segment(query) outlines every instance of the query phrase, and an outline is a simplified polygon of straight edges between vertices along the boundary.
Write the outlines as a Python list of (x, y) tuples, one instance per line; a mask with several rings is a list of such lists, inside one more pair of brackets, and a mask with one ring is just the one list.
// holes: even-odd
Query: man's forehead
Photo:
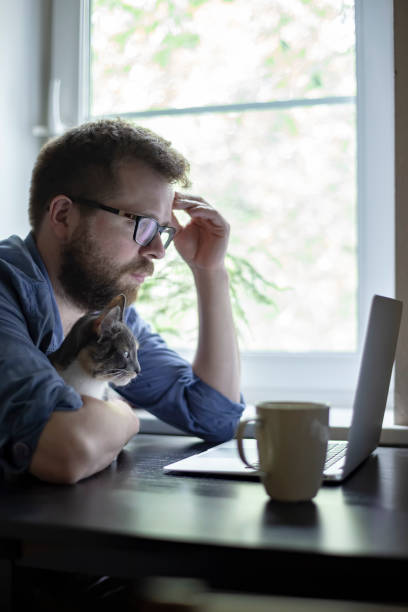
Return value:
[(169, 221), (171, 218), (171, 213), (175, 190), (175, 186), (169, 182), (166, 178), (143, 162), (137, 161), (122, 163), (117, 169), (117, 178), (115, 194), (115, 200), (119, 201), (129, 209), (129, 212), (133, 212), (139, 214), (149, 214), (160, 217), (162, 221)]
[(136, 159), (131, 160), (123, 160), (117, 163), (115, 168), (115, 172), (117, 180), (120, 184), (133, 183), (137, 182), (143, 185), (148, 184), (162, 184), (171, 187), (171, 185), (167, 177), (151, 166), (142, 160)]

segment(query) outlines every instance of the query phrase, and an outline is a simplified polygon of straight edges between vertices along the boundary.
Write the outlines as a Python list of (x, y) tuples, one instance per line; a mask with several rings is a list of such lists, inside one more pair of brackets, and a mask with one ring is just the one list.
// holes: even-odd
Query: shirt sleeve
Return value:
[[(82, 405), (81, 396), (71, 387), (67, 386), (51, 364), (41, 348), (35, 344), (29, 332), (30, 322), (26, 320), (16, 302), (11, 294), (3, 293), (0, 298), (0, 472), (20, 472), (28, 468), (42, 431), (52, 412), (56, 410), (76, 410)], [(32, 317), (40, 317), (33, 312)]]
[(139, 343), (139, 350), (138, 354), (141, 371), (140, 375), (124, 388), (115, 387), (116, 391), (135, 407), (143, 408), (163, 421), (186, 432), (212, 442), (222, 442), (230, 439), (234, 436), (236, 428), (245, 406), (243, 400), (239, 403), (234, 403), (195, 375), (190, 364), (174, 351), (169, 348), (161, 336), (152, 332), (150, 326), (141, 319), (132, 307), (127, 314), (127, 323), (132, 330)]

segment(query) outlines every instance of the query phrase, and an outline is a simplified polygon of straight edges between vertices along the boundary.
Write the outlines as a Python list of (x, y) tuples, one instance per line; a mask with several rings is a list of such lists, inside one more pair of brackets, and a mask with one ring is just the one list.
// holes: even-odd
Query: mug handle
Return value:
[(245, 429), (248, 424), (252, 422), (260, 422), (260, 418), (251, 418), (243, 420), (239, 423), (236, 433), (238, 452), (241, 459), (246, 465), (256, 471), (259, 471), (259, 467), (252, 464), (248, 461), (245, 455), (243, 444), (243, 437)]

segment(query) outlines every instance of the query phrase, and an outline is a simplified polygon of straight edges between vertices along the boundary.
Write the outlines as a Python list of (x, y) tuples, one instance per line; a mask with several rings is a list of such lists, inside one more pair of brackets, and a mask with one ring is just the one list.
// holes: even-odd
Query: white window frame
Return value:
[[(328, 401), (339, 407), (350, 407), (356, 383), (361, 352), (371, 299), (375, 293), (395, 297), (394, 158), (394, 110), (393, 3), (388, 0), (356, 0), (357, 122), (358, 267), (358, 350), (354, 353), (312, 353), (246, 352), (242, 354), (243, 392), (249, 404), (262, 399), (310, 399)], [(87, 119), (89, 83), (89, 0), (53, 0), (52, 41), (52, 52), (48, 123), (42, 134), (58, 133), (67, 126), (77, 125)], [(392, 405), (393, 393), (389, 393), (389, 405)]]

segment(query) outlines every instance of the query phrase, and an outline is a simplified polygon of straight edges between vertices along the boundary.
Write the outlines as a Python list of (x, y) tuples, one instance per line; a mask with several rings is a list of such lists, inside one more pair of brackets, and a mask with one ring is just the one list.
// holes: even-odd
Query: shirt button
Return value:
[(19, 468), (25, 466), (28, 461), (30, 454), (30, 450), (27, 444), (23, 442), (17, 442), (13, 445), (12, 450), (13, 458), (15, 466)]

